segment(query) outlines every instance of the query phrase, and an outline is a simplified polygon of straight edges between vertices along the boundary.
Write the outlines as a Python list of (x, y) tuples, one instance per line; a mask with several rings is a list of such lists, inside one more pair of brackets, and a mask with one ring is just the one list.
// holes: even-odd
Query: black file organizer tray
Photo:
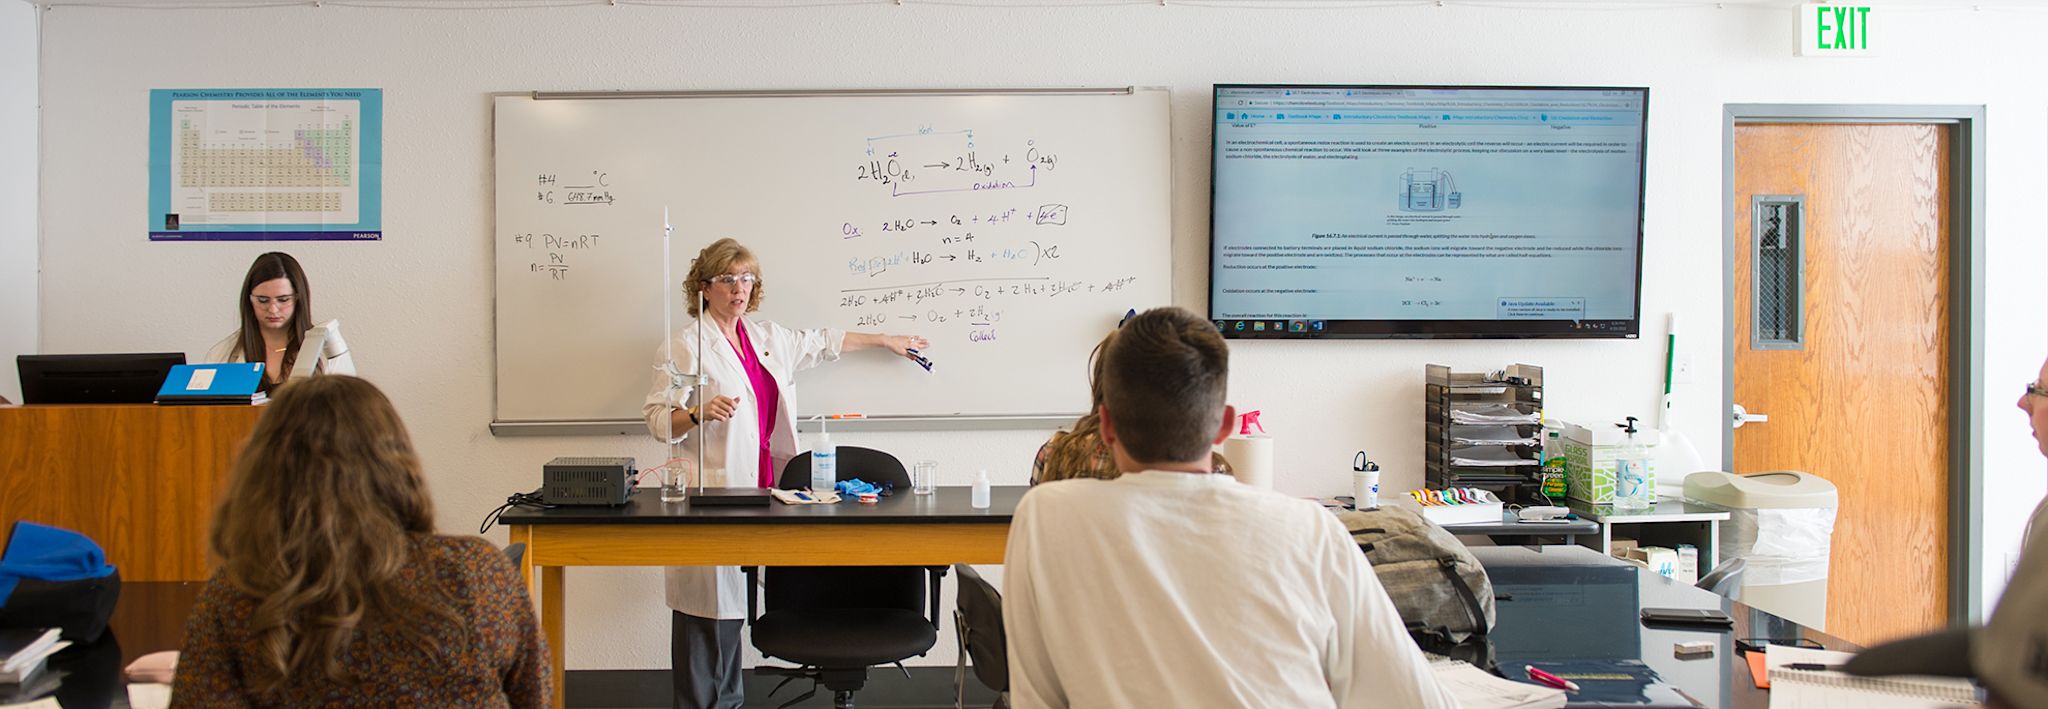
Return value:
[[(1486, 372), (1454, 372), (1446, 365), (1426, 364), (1425, 399), (1425, 486), (1430, 489), (1465, 487), (1489, 490), (1510, 504), (1538, 498), (1540, 461), (1538, 445), (1504, 444), (1454, 444), (1450, 411), (1500, 404), (1510, 406), (1523, 413), (1536, 415), (1536, 423), (1496, 424), (1510, 427), (1524, 438), (1541, 441), (1543, 375), (1540, 367), (1518, 363), (1499, 371), (1498, 380), (1519, 379), (1521, 384), (1495, 380)], [(1465, 466), (1452, 463), (1453, 450), (1470, 445), (1496, 447), (1528, 461), (1524, 466)]]

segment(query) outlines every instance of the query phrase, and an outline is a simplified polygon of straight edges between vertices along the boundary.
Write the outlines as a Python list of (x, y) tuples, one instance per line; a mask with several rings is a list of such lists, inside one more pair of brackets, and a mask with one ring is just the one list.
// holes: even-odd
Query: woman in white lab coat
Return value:
[[(850, 332), (836, 329), (792, 330), (772, 322), (746, 319), (761, 304), (764, 282), (758, 260), (743, 246), (729, 237), (708, 245), (695, 259), (682, 287), (693, 321), (684, 325), (656, 358), (652, 387), (642, 409), (650, 434), (672, 446), (672, 457), (694, 460), (702, 444), (706, 486), (772, 487), (782, 465), (797, 454), (794, 373), (836, 359), (844, 352), (881, 347), (915, 361), (914, 349), (928, 346), (922, 337)], [(740, 634), (745, 615), (744, 578), (736, 567), (673, 567), (666, 570), (666, 599), (672, 610), (672, 673), (677, 707), (727, 709), (741, 706)], [(700, 337), (703, 344), (702, 365), (711, 382), (706, 392), (692, 392), (689, 377), (674, 383), (668, 371), (667, 353), (672, 350), (675, 368), (686, 375), (695, 373)]]

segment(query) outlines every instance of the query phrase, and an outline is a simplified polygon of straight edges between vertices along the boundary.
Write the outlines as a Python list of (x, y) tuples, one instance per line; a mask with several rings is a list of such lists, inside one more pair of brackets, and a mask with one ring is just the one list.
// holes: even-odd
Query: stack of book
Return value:
[(33, 678), (43, 667), (48, 657), (70, 644), (58, 640), (60, 633), (59, 629), (0, 628), (0, 685), (21, 685)]

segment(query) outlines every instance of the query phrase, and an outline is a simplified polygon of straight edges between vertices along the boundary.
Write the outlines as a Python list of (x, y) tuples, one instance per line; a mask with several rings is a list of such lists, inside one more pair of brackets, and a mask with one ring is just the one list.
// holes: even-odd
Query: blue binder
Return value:
[(174, 366), (156, 396), (156, 404), (252, 404), (267, 402), (267, 395), (257, 389), (261, 385), (264, 365), (260, 363), (228, 363), (224, 364), (186, 364)]

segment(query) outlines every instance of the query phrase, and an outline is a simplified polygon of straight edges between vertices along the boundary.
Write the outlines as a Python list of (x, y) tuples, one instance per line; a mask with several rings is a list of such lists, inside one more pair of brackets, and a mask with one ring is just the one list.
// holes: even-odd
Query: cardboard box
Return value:
[[(1557, 430), (1567, 469), (1567, 497), (1595, 504), (1612, 504), (1614, 500), (1617, 456), (1628, 436), (1622, 430), (1611, 425), (1602, 428), (1582, 426), (1559, 420), (1551, 420), (1546, 424), (1545, 441), (1549, 430)], [(1636, 439), (1648, 451), (1646, 473), (1653, 500), (1656, 495), (1656, 460), (1657, 430), (1647, 429), (1637, 431)], [(1546, 459), (1556, 454), (1546, 449), (1542, 454)]]
[(1625, 559), (1632, 558), (1632, 553), (1639, 545), (1639, 541), (1631, 538), (1615, 538), (1610, 541), (1609, 552), (1610, 556)]

